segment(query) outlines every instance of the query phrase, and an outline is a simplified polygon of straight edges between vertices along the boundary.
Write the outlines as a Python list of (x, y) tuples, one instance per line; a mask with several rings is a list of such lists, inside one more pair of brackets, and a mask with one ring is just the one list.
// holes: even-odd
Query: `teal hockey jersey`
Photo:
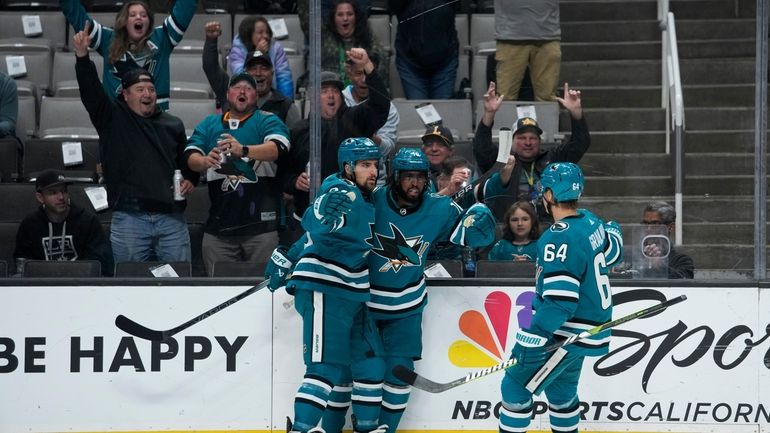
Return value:
[(333, 189), (337, 189), (350, 195), (353, 201), (352, 210), (331, 226), (322, 224), (319, 216), (315, 214), (313, 205), (308, 207), (303, 216), (302, 225), (306, 232), (304, 248), (287, 285), (288, 289), (311, 290), (356, 301), (364, 302), (369, 300), (369, 273), (367, 265), (367, 256), (372, 248), (366, 239), (370, 237), (370, 225), (374, 224), (375, 214), (370, 195), (365, 196), (355, 184), (334, 174), (326, 178), (322, 184), (316, 201), (320, 200), (322, 195)]
[[(608, 276), (609, 268), (622, 258), (622, 236), (618, 239), (615, 228), (610, 232), (606, 230), (609, 226), (590, 212), (580, 209), (577, 215), (565, 218), (553, 224), (539, 239), (536, 278), (536, 296), (533, 300), (534, 317), (531, 327), (561, 337), (568, 337), (612, 320), (612, 292)], [(589, 356), (599, 356), (607, 353), (610, 339), (610, 329), (567, 346), (566, 350)], [(607, 257), (613, 258), (608, 262)]]
[(367, 304), (375, 319), (392, 319), (420, 313), (427, 303), (426, 282), (424, 275), (428, 249), (436, 241), (448, 239), (463, 214), (463, 210), (448, 197), (432, 193), (426, 193), (420, 206), (411, 209), (399, 208), (392, 195), (390, 187), (380, 187), (372, 194), (376, 211), (376, 221), (369, 240), (372, 250), (368, 257), (371, 287), (371, 299)]

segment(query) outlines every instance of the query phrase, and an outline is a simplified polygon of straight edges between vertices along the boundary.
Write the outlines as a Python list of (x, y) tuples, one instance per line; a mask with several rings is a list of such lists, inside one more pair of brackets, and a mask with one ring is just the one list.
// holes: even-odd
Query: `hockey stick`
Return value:
[(493, 174), (499, 171), (504, 166), (507, 164), (511, 149), (512, 143), (512, 133), (510, 128), (501, 128), (499, 134), (498, 154), (493, 166), (482, 175), (468, 183), (468, 184), (459, 189), (456, 193), (452, 195), (452, 199), (456, 202), (460, 200), (467, 193), (474, 190), (474, 188), (482, 182), (486, 180)]
[[(393, 369), (393, 374), (399, 379), (419, 389), (433, 393), (440, 393), (477, 379), (514, 366), (517, 362), (514, 357), (506, 361), (485, 369), (469, 373), (462, 377), (446, 383), (438, 383), (421, 376), (412, 370), (402, 365), (396, 365)], [(574, 335), (563, 341), (551, 344), (544, 350), (551, 352), (567, 345), (630, 321), (660, 312), (671, 306), (686, 300), (686, 295), (680, 295), (679, 297), (673, 298), (656, 305), (649, 307), (595, 327)]]
[(266, 287), (269, 282), (269, 278), (258, 284), (197, 316), (173, 328), (166, 330), (156, 330), (148, 328), (134, 321), (123, 315), (118, 315), (115, 320), (115, 324), (118, 328), (127, 333), (140, 338), (152, 341), (163, 341), (237, 302)]

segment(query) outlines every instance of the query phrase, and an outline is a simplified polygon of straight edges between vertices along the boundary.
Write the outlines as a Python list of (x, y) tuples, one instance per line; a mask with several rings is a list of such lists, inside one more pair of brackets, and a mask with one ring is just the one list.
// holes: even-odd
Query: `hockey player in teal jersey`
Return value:
[(623, 257), (622, 232), (615, 222), (606, 223), (591, 213), (576, 206), (584, 188), (584, 179), (580, 169), (575, 163), (552, 163), (545, 168), (541, 178), (542, 198), (545, 208), (554, 217), (555, 223), (539, 238), (536, 277), (536, 295), (532, 303), (534, 314), (530, 327), (518, 330), (511, 356), (517, 360), (516, 366), (507, 369), (501, 385), (502, 401), (499, 422), (500, 432), (525, 432), (533, 413), (533, 396), (545, 392), (549, 406), (551, 428), (554, 433), (577, 433), (580, 416), (579, 400), (577, 390), (584, 356), (600, 356), (608, 352), (610, 329), (552, 352), (544, 351), (549, 344), (611, 320), (612, 316), (612, 293), (608, 276), (609, 267), (619, 263)]
[[(302, 221), (306, 233), (300, 241), (304, 247), (294, 267), (286, 289), (295, 293), (295, 306), (303, 321), (303, 350), (306, 372), (296, 395), (294, 405), (295, 415), (292, 432), (320, 431), (318, 425), (333, 387), (339, 385), (343, 374), (358, 357), (378, 355), (381, 350), (375, 334), (367, 335), (366, 331), (373, 331), (372, 327), (367, 327), (366, 303), (370, 298), (367, 256), (372, 247), (366, 242), (375, 214), (371, 194), (376, 184), (380, 154), (377, 145), (367, 138), (349, 138), (342, 142), (338, 151), (338, 163), (340, 172), (325, 179), (314, 202), (305, 212)], [(290, 256), (275, 258), (282, 253), (278, 249), (274, 252), (269, 269), (284, 266), (286, 270), (291, 269)], [(364, 373), (378, 377), (385, 373), (383, 364), (372, 366), (372, 370)]]
[(368, 241), (373, 249), (368, 257), (371, 299), (367, 304), (383, 343), (385, 355), (378, 359), (386, 365), (383, 374), (373, 382), (372, 374), (361, 377), (359, 371), (369, 371), (377, 366), (377, 359), (362, 359), (352, 364), (353, 385), (335, 388), (324, 416), (323, 425), (328, 433), (336, 432), (341, 429), (351, 396), (355, 422), (353, 427), (355, 432), (384, 431), (395, 432), (406, 407), (411, 389), (390, 372), (397, 363), (412, 368), (415, 360), (422, 356), (422, 311), (427, 303), (426, 280), (424, 274), (428, 249), (435, 241), (447, 239), (459, 245), (474, 247), (486, 246), (494, 242), (495, 218), (485, 205), (475, 204), (466, 211), (454, 203), (450, 197), (432, 193), (427, 190), (430, 165), (427, 158), (419, 148), (402, 148), (394, 156), (391, 162), (392, 172), (387, 185), (376, 189), (373, 196), (376, 213), (375, 223)]
[(103, 86), (108, 95), (115, 97), (121, 94), (121, 78), (126, 71), (137, 68), (143, 68), (153, 76), (157, 94), (157, 103), (161, 110), (165, 111), (169, 110), (170, 84), (170, 56), (175, 47), (180, 43), (195, 13), (198, 0), (176, 0), (170, 14), (161, 25), (153, 27), (154, 19), (149, 5), (144, 0), (131, 0), (124, 3), (112, 28), (104, 25), (92, 18), (78, 0), (60, 0), (59, 3), (65, 16), (76, 32), (83, 30), (90, 21), (91, 48), (99, 53), (104, 59), (103, 78)]

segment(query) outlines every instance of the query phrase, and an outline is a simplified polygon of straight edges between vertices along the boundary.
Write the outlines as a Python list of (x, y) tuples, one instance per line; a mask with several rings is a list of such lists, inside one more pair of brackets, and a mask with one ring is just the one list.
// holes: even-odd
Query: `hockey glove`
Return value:
[(348, 194), (336, 188), (334, 188), (316, 199), (313, 206), (313, 211), (316, 218), (326, 225), (335, 224), (344, 215), (352, 210), (353, 201)]
[(517, 365), (527, 368), (536, 368), (541, 366), (547, 358), (548, 354), (545, 349), (548, 338), (544, 333), (534, 330), (518, 329), (516, 336), (516, 343), (512, 351), (512, 357), (517, 360)]
[(494, 216), (487, 206), (477, 203), (470, 207), (461, 218), (450, 238), (451, 242), (460, 245), (472, 247), (484, 247), (494, 242), (496, 221)]
[(283, 246), (278, 246), (272, 253), (269, 261), (267, 262), (265, 270), (265, 279), (269, 278), (268, 289), (272, 292), (286, 285), (286, 282), (290, 273), (293, 263), (288, 257), (288, 250)]

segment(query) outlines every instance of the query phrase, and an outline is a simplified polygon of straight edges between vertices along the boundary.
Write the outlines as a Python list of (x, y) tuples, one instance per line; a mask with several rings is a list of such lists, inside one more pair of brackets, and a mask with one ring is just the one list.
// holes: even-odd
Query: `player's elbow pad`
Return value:
[(623, 260), (623, 239), (622, 230), (620, 226), (617, 222), (611, 221), (604, 224), (607, 237), (607, 243), (604, 252), (607, 266), (613, 266), (622, 262)]

